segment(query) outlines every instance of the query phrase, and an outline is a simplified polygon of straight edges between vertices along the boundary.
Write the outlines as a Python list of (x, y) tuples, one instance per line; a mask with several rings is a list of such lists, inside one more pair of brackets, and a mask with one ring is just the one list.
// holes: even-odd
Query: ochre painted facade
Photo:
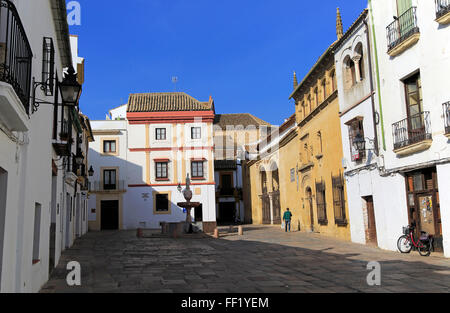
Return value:
[(298, 171), (301, 208), (293, 214), (299, 216), (301, 230), (312, 231), (350, 241), (350, 231), (348, 221), (348, 211), (345, 182), (343, 175), (342, 161), (343, 157), (339, 111), (334, 64), (334, 59), (331, 46), (322, 56), (310, 72), (296, 88), (290, 97), (295, 99), (296, 107), (296, 119), (298, 126), (299, 167)]

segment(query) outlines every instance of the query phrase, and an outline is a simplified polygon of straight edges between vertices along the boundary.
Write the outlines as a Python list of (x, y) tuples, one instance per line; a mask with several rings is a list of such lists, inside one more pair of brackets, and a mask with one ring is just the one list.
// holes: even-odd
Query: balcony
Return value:
[(443, 113), (445, 130), (445, 134), (449, 139), (450, 137), (450, 101), (443, 104)]
[(89, 182), (89, 191), (93, 193), (111, 193), (124, 192), (126, 191), (125, 186), (125, 182), (124, 180), (120, 180), (113, 184), (104, 184), (103, 181), (97, 181)]
[(416, 7), (412, 7), (400, 16), (396, 18), (394, 22), (390, 24), (387, 29), (388, 54), (392, 57), (400, 54), (413, 45), (419, 40), (420, 34), (417, 22)]
[(53, 139), (52, 144), (55, 151), (58, 156), (70, 156), (69, 132), (69, 127), (68, 123), (65, 119), (64, 121), (58, 123), (60, 131), (58, 135), (59, 139)]
[(18, 13), (14, 5), (8, 0), (0, 0), (0, 118), (11, 131), (24, 131), (28, 130), (28, 118), (30, 102), (31, 79), (32, 51)]
[(446, 24), (450, 23), (450, 0), (435, 0), (436, 8), (436, 22), (437, 22), (441, 24)]
[(431, 145), (432, 141), (431, 127), (430, 116), (429, 112), (422, 112), (393, 124), (394, 151), (397, 155), (401, 156), (410, 154), (428, 149)]

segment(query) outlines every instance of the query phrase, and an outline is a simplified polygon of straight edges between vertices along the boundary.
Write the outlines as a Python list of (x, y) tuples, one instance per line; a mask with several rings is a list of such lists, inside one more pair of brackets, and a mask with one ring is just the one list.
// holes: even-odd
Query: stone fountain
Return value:
[(186, 213), (185, 230), (186, 233), (192, 233), (193, 231), (191, 213), (191, 209), (200, 206), (200, 202), (191, 202), (192, 196), (193, 196), (192, 192), (190, 188), (190, 179), (189, 174), (187, 174), (186, 181), (186, 187), (182, 192), (186, 202), (181, 202), (177, 203), (177, 206), (186, 209)]

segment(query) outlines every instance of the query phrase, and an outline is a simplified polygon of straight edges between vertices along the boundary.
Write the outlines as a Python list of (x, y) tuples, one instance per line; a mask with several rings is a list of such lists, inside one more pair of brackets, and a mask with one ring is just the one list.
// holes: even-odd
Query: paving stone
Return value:
[[(101, 232), (89, 233), (75, 242), (75, 249), (64, 250), (60, 263), (53, 272), (49, 281), (42, 289), (41, 293), (116, 292), (136, 292), (163, 293), (184, 292), (207, 293), (215, 292), (240, 293), (274, 292), (278, 293), (293, 292), (299, 293), (316, 292), (342, 292), (346, 293), (363, 292), (371, 293), (384, 292), (449, 292), (450, 280), (450, 261), (435, 253), (425, 259), (416, 253), (407, 255), (326, 237), (322, 235), (298, 232), (285, 233), (277, 227), (267, 226), (246, 226), (245, 236), (230, 235), (217, 240), (208, 238), (174, 239), (164, 237), (148, 239), (137, 239), (134, 231)], [(67, 273), (65, 266), (70, 260), (78, 260), (82, 266), (82, 286), (77, 288), (69, 287), (65, 280)], [(381, 286), (368, 287), (366, 279), (368, 272), (367, 263), (372, 260), (377, 260), (381, 265)]]

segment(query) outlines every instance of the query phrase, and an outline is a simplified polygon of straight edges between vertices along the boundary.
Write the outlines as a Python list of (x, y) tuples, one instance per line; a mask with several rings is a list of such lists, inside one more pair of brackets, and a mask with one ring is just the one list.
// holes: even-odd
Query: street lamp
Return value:
[(94, 170), (92, 166), (93, 165), (91, 165), (88, 171), (88, 174), (91, 178), (94, 174)]
[(353, 143), (355, 147), (358, 151), (365, 151), (365, 145), (366, 143), (364, 138), (359, 132), (355, 137), (353, 141)]
[(77, 75), (74, 70), (73, 66), (70, 66), (67, 73), (62, 81), (59, 85), (61, 91), (62, 99), (64, 104), (70, 106), (77, 106), (81, 95), (82, 86), (78, 83), (77, 79)]
[(77, 165), (81, 165), (83, 161), (84, 158), (80, 150), (79, 150), (75, 156), (75, 161)]

